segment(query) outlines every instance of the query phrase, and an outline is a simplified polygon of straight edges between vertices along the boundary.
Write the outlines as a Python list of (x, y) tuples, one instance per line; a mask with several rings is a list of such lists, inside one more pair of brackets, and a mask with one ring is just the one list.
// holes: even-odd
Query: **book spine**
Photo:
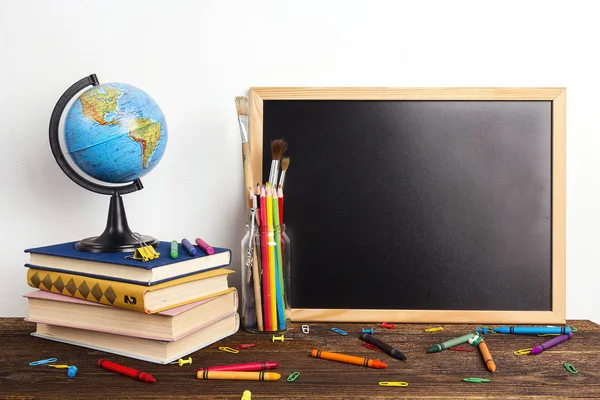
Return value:
[(66, 273), (35, 269), (29, 268), (27, 274), (27, 282), (29, 286), (42, 290), (107, 305), (144, 313), (148, 313), (144, 305), (145, 294), (147, 287), (128, 283), (98, 279), (90, 277)]

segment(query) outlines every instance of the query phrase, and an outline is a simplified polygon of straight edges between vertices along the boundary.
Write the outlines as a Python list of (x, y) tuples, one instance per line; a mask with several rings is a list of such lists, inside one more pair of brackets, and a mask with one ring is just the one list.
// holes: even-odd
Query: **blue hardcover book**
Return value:
[(26, 249), (25, 252), (30, 253), (30, 263), (25, 264), (25, 267), (71, 273), (95, 278), (119, 281), (149, 286), (182, 277), (218, 268), (229, 266), (231, 262), (231, 250), (224, 248), (214, 247), (215, 253), (210, 256), (197, 246), (193, 246), (197, 249), (197, 256), (190, 256), (180, 243), (179, 248), (179, 256), (175, 260), (170, 257), (170, 242), (162, 242), (154, 249), (161, 254), (159, 258), (145, 262), (126, 257), (133, 253), (96, 253), (80, 251), (75, 248), (76, 241), (37, 248)]

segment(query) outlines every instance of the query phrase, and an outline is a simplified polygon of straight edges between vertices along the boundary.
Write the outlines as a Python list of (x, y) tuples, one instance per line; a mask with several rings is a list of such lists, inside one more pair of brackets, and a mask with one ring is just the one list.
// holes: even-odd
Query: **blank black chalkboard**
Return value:
[(552, 311), (552, 101), (271, 100), (264, 99), (262, 120), (263, 140), (262, 179), (267, 181), (271, 162), (269, 141), (283, 137), (288, 143), (291, 160), (285, 183), (285, 221), (293, 246), (290, 302), (293, 309)]

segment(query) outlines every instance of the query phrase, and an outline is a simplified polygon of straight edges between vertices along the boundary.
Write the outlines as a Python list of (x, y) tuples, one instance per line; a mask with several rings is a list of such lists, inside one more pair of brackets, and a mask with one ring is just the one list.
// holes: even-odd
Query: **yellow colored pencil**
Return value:
[(273, 224), (273, 215), (272, 194), (270, 185), (267, 182), (266, 186), (267, 196), (266, 200), (267, 216), (267, 227), (268, 232), (267, 236), (268, 244), (269, 270), (269, 276), (270, 280), (269, 283), (271, 295), (270, 302), (270, 312), (271, 326), (274, 331), (278, 330), (277, 318), (276, 289), (275, 255), (275, 246)]

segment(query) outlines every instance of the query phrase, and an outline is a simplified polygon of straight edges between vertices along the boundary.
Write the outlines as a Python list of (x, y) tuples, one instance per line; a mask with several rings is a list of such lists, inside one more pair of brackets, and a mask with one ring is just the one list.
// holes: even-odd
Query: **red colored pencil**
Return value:
[(261, 248), (262, 268), (263, 286), (262, 284), (263, 292), (263, 308), (264, 326), (266, 331), (272, 331), (273, 329), (270, 316), (271, 314), (271, 300), (269, 265), (267, 237), (266, 194), (264, 186), (262, 186), (260, 194), (260, 208), (262, 224), (260, 228)]
[(283, 191), (281, 185), (278, 190), (278, 196), (279, 216), (280, 226), (283, 226), (284, 222), (283, 215)]

